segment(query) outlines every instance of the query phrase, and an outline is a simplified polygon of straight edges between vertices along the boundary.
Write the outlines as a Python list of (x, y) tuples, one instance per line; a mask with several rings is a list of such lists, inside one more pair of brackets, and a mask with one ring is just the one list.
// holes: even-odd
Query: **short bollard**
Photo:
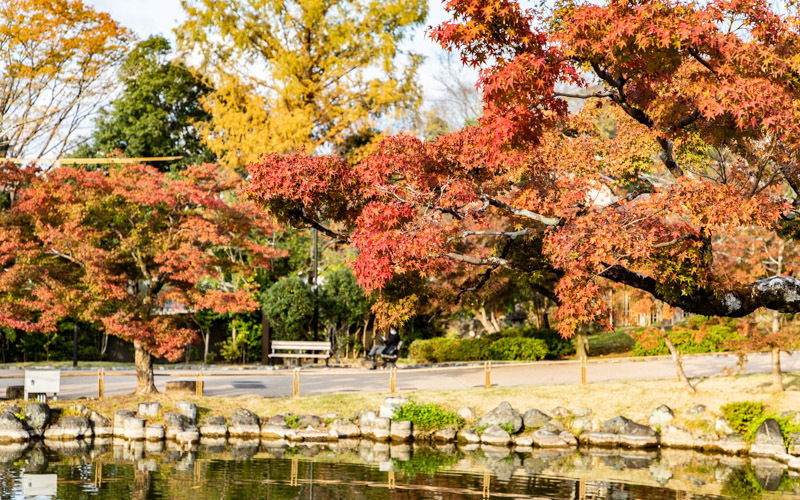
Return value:
[(104, 396), (104, 369), (100, 368), (97, 372), (98, 382), (98, 398), (103, 398)]
[(396, 480), (395, 473), (393, 470), (389, 470), (391, 471), (388, 471), (388, 485), (389, 489), (395, 489), (396, 487)]
[(396, 366), (392, 366), (390, 372), (390, 392), (393, 393), (396, 391), (396, 382), (397, 370)]
[(200, 397), (203, 396), (203, 387), (202, 372), (198, 372), (197, 376), (196, 389), (196, 396)]
[(487, 389), (491, 387), (491, 361), (487, 361), (486, 363), (485, 361), (485, 388), (488, 388)]
[(491, 474), (485, 471), (483, 479), (483, 485), (482, 498), (486, 499), (490, 498), (491, 486)]
[(581, 384), (584, 385), (587, 383), (587, 376), (586, 372), (587, 368), (587, 358), (585, 357), (581, 357)]
[(300, 374), (300, 372), (299, 368), (295, 368), (293, 372), (293, 397), (299, 397), (300, 393), (299, 388)]

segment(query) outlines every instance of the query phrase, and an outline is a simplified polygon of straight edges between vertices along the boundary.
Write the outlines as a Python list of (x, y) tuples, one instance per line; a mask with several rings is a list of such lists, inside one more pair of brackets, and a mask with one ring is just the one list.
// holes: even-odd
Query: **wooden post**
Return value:
[(102, 368), (98, 369), (97, 373), (98, 379), (98, 398), (101, 399), (104, 397), (104, 369)]
[(396, 482), (395, 473), (393, 470), (389, 470), (391, 471), (388, 471), (388, 486), (391, 490), (396, 488)]
[(102, 487), (102, 462), (96, 462), (95, 465), (95, 478), (94, 483), (95, 485), (98, 489)]
[(581, 479), (579, 482), (579, 500), (586, 500), (586, 484), (585, 480)]
[(198, 372), (197, 376), (196, 389), (196, 396), (200, 397), (203, 396), (203, 385), (202, 372)]
[(587, 383), (587, 377), (586, 373), (587, 367), (587, 361), (586, 357), (582, 357), (581, 360), (581, 384), (584, 385)]
[(488, 388), (487, 389), (491, 387), (491, 361), (487, 361), (486, 363), (485, 361), (485, 388)]
[(397, 370), (396, 366), (392, 366), (391, 370), (390, 371), (390, 392), (393, 393), (396, 391), (396, 378)]
[(300, 394), (299, 386), (300, 372), (299, 368), (295, 368), (293, 372), (293, 397), (297, 398)]
[(489, 472), (485, 472), (484, 474), (483, 483), (483, 498), (486, 499), (490, 498), (490, 482), (491, 476)]
[(295, 457), (293, 457), (291, 463), (291, 467), (290, 486), (298, 486), (298, 459)]

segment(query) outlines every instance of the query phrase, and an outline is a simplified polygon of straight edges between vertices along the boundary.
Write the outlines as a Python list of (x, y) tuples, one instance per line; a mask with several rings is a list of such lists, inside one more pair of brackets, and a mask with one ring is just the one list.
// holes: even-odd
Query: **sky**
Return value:
[[(162, 34), (174, 42), (175, 37), (172, 31), (185, 19), (179, 0), (88, 0), (84, 3), (92, 5), (97, 10), (107, 12), (117, 21), (136, 32), (142, 40), (153, 34)], [(443, 53), (442, 49), (425, 35), (425, 28), (416, 29), (406, 44), (405, 49), (425, 56), (425, 63), (419, 73), (421, 83), (426, 99), (435, 98), (440, 91), (440, 87), (432, 77), (438, 66), (438, 56)], [(429, 11), (426, 26), (436, 25), (448, 19), (441, 0), (429, 0)]]

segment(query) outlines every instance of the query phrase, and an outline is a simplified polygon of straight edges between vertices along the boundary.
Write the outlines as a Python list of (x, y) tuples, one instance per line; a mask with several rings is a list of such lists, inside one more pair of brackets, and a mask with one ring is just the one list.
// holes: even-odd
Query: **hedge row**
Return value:
[[(735, 319), (727, 318), (708, 318), (699, 316), (690, 318), (685, 324), (673, 326), (670, 336), (677, 350), (683, 354), (696, 353), (722, 352), (731, 350), (735, 342), (741, 339), (737, 328)], [(633, 348), (633, 354), (637, 356), (668, 355), (669, 351), (663, 339), (653, 345), (640, 336)]]
[(548, 353), (547, 344), (543, 339), (516, 337), (505, 337), (494, 339), (485, 337), (462, 339), (440, 338), (413, 341), (409, 349), (409, 357), (418, 362), (437, 363), (459, 361), (492, 360), (514, 360), (533, 361), (543, 359)]

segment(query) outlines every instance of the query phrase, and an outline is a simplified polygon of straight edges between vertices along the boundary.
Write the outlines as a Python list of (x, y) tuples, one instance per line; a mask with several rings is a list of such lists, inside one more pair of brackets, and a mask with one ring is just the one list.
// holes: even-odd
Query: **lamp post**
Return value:
[(316, 341), (318, 337), (319, 329), (319, 314), (318, 279), (318, 262), (319, 258), (318, 239), (318, 231), (316, 228), (312, 228), (312, 254), (313, 266), (311, 280), (312, 289), (314, 296), (314, 308), (312, 325), (313, 331), (313, 337)]

